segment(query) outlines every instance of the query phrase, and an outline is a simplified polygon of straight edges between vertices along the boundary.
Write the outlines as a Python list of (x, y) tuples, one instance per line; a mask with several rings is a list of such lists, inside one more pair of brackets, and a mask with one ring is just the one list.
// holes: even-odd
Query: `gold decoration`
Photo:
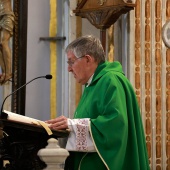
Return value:
[(0, 44), (0, 64), (2, 72), (2, 74), (0, 74), (0, 85), (1, 85), (5, 84), (8, 80), (12, 78), (12, 70), (11, 66), (12, 60), (11, 49), (9, 45), (10, 38), (13, 36), (13, 32), (14, 24), (15, 17), (11, 7), (11, 0), (0, 0), (0, 39), (1, 37)]
[[(141, 108), (141, 113), (145, 129), (146, 141), (148, 152), (150, 165), (151, 169), (157, 170), (162, 169), (170, 170), (170, 49), (167, 43), (165, 47), (162, 42), (162, 38), (166, 38), (167, 42), (169, 39), (170, 25), (167, 24), (170, 23), (170, 0), (136, 0), (135, 17), (134, 33), (130, 36), (134, 36), (134, 51), (135, 55), (134, 66), (135, 91)], [(166, 9), (164, 8), (166, 4)]]
[(98, 0), (99, 5), (103, 5), (107, 0)]
[[(57, 91), (56, 93), (57, 85), (57, 53), (57, 46), (55, 42), (50, 42), (50, 64), (50, 71), (53, 77), (52, 81), (51, 79), (50, 90), (50, 108), (51, 118), (55, 118), (57, 115), (57, 97), (56, 98)], [(57, 8), (57, 4), (56, 0), (50, 0), (50, 7), (51, 11), (50, 16), (50, 29), (49, 31), (50, 37), (55, 37), (57, 32), (57, 14), (56, 10)]]
[(108, 30), (108, 61), (112, 62), (113, 60), (114, 62), (114, 37), (113, 36), (114, 26), (112, 25)]

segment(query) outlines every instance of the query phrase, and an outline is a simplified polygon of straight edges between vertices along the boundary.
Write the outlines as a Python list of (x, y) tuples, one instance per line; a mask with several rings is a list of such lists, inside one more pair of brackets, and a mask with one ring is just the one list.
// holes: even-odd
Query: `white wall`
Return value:
[(100, 38), (100, 30), (98, 29), (94, 26), (85, 18), (83, 18), (82, 21), (82, 35), (92, 34), (93, 35), (99, 38)]
[[(28, 0), (28, 23), (27, 46), (27, 72), (26, 76), (27, 78), (27, 82), (32, 79), (38, 76), (43, 76), (50, 73), (50, 69), (49, 42), (43, 41), (39, 41), (40, 36), (41, 37), (48, 37), (49, 35), (49, 25), (50, 13), (49, 0)], [(26, 86), (26, 113), (25, 111), (26, 116), (32, 117), (43, 120), (49, 119), (50, 115), (50, 108), (49, 104), (50, 98), (50, 80), (44, 79), (45, 78), (41, 79), (38, 79)]]

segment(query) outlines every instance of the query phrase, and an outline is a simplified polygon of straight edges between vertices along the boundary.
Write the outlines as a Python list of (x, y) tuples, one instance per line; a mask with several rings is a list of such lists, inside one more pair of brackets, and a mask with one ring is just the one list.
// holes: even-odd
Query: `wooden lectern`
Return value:
[[(46, 167), (45, 163), (41, 161), (37, 155), (37, 153), (40, 149), (45, 147), (47, 144), (47, 140), (50, 138), (56, 138), (54, 139), (60, 138), (67, 137), (69, 133), (68, 131), (52, 131), (53, 135), (49, 135), (46, 131), (42, 126), (14, 121), (5, 119), (0, 119), (0, 125), (3, 138), (0, 139), (0, 157), (1, 165), (0, 170), (40, 170), (45, 168)], [(5, 160), (10, 161), (6, 165), (2, 165)]]

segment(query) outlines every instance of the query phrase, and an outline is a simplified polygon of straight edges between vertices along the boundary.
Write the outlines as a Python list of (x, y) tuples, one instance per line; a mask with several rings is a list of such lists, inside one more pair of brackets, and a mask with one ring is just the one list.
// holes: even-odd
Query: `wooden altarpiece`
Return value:
[(96, 28), (100, 29), (100, 38), (104, 49), (105, 51), (106, 45), (106, 29), (116, 22), (121, 15), (126, 13), (134, 9), (135, 5), (135, 4), (132, 3), (132, 0), (127, 0), (125, 3), (125, 0), (80, 0), (77, 5), (77, 7), (74, 11), (75, 14), (83, 18), (87, 18), (91, 24), (95, 26)]

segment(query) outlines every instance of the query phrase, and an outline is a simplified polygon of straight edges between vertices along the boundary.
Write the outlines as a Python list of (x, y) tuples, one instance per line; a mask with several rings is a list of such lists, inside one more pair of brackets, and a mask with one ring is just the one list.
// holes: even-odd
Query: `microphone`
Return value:
[[(0, 114), (2, 114), (3, 110), (3, 107), (5, 102), (8, 97), (12, 95), (25, 86), (35, 80), (41, 78), (52, 79), (52, 75), (48, 74), (45, 76), (40, 76), (33, 79), (23, 85), (17, 89), (7, 96), (5, 98), (3, 101), (1, 108), (1, 110)], [(1, 117), (1, 116), (0, 115), (0, 117)]]

